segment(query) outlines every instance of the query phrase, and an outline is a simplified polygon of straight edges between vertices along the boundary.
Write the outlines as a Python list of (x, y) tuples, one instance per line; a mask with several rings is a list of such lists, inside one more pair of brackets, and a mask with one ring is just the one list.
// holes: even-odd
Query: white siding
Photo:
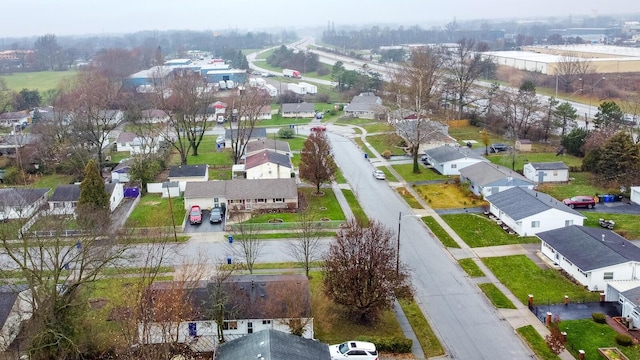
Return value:
[(640, 205), (640, 187), (631, 187), (630, 192), (630, 201), (634, 203)]
[(284, 166), (271, 163), (265, 163), (246, 170), (246, 179), (286, 179), (291, 178), (291, 168)]
[(539, 173), (544, 172), (545, 174), (543, 179), (543, 183), (562, 182), (567, 182), (569, 179), (569, 172), (567, 169), (551, 170), (537, 170), (530, 164), (525, 164), (523, 171), (523, 175), (528, 179), (538, 184), (539, 177)]

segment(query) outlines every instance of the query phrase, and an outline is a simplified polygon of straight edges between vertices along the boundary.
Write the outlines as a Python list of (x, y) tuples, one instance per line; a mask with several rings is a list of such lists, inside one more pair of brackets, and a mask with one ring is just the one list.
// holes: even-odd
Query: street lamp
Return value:
[(401, 220), (405, 217), (421, 217), (420, 215), (412, 214), (410, 214), (402, 215), (402, 212), (399, 212), (398, 223), (397, 244), (396, 265), (396, 274), (399, 274), (400, 256), (400, 242), (401, 224)]

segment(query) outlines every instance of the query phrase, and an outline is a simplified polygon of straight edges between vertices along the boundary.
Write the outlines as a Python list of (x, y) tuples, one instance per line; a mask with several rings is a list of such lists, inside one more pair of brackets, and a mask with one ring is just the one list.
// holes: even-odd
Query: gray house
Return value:
[(272, 329), (267, 329), (227, 342), (221, 345), (218, 349), (215, 360), (231, 360), (256, 358), (256, 356), (261, 355), (261, 359), (284, 359), (307, 360), (330, 360), (331, 358), (328, 346), (321, 342), (293, 335)]
[(528, 163), (524, 165), (523, 173), (526, 178), (538, 184), (543, 183), (548, 183), (569, 182), (569, 167), (563, 162), (540, 162), (538, 163)]
[(449, 146), (441, 146), (436, 148), (425, 150), (424, 153), (429, 164), (438, 172), (443, 175), (459, 175), (462, 168), (481, 162), (488, 162), (488, 160), (480, 156), (465, 148)]
[(371, 93), (363, 93), (357, 96), (354, 96), (350, 104), (345, 107), (344, 110), (345, 114), (356, 118), (375, 119), (377, 113), (381, 113), (382, 109), (382, 101), (380, 97), (376, 96)]
[(523, 187), (529, 189), (533, 189), (534, 183), (518, 173), (502, 166), (484, 162), (480, 162), (466, 167), (460, 170), (460, 178), (461, 182), (468, 182), (470, 190), (477, 196), (481, 196), (486, 197), (514, 187)]
[(11, 219), (27, 219), (34, 215), (47, 201), (46, 195), (50, 189), (4, 188), (6, 189), (0, 189), (0, 220)]
[(282, 117), (289, 118), (295, 117), (300, 118), (313, 118), (315, 115), (315, 105), (312, 103), (308, 103), (305, 102), (301, 103), (288, 103), (282, 104)]

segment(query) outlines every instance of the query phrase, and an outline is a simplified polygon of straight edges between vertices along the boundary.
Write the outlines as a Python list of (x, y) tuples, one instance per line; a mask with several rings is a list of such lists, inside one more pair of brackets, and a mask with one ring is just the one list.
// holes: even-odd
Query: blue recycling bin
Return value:
[(229, 235), (228, 237), (228, 241), (229, 243), (233, 243), (233, 235)]
[(230, 264), (228, 265), (232, 264), (232, 256), (227, 256), (227, 264)]
[(289, 124), (289, 128), (292, 129), (294, 129), (295, 125), (293, 124)]
[(368, 153), (364, 153), (364, 158), (367, 159), (368, 159)]
[(604, 202), (613, 202), (615, 197), (613, 196), (615, 195), (605, 195), (604, 198)]

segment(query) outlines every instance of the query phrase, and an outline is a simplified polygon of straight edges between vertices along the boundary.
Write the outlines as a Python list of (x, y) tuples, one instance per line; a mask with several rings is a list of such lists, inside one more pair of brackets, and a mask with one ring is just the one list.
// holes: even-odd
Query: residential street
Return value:
[[(440, 339), (450, 358), (465, 359), (531, 359), (532, 353), (506, 322), (501, 320), (501, 315), (462, 271), (439, 241), (431, 236), (420, 220), (414, 217), (403, 217), (401, 230), (401, 259), (411, 269), (416, 295), (416, 299), (434, 330)], [(371, 219), (376, 219), (393, 229), (398, 228), (398, 213), (411, 214), (411, 210), (385, 181), (375, 180), (371, 174), (373, 167), (351, 140), (335, 134), (329, 133), (337, 163), (350, 183), (361, 205)]]

